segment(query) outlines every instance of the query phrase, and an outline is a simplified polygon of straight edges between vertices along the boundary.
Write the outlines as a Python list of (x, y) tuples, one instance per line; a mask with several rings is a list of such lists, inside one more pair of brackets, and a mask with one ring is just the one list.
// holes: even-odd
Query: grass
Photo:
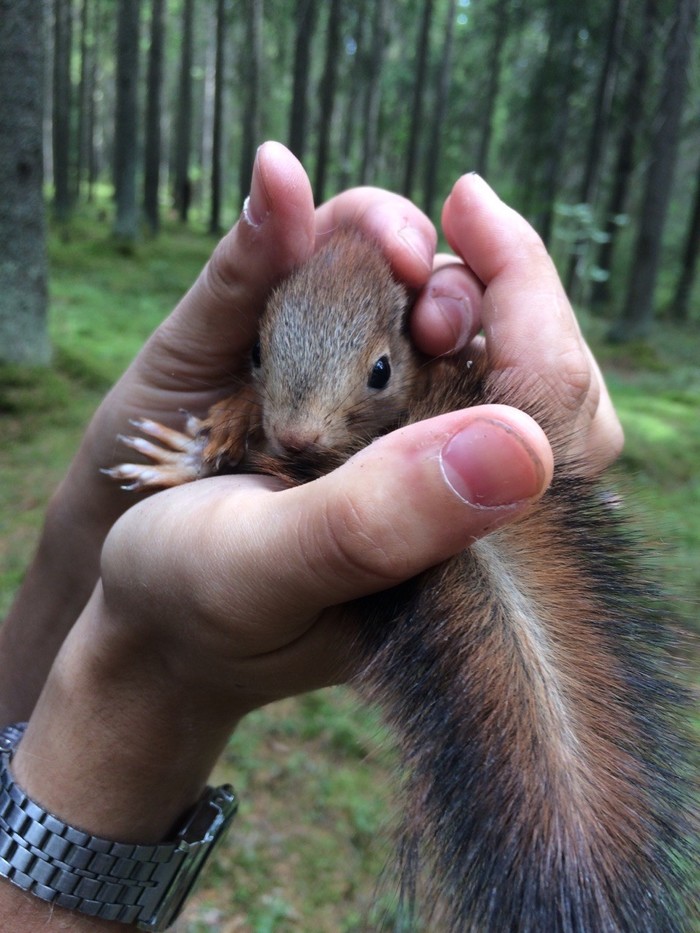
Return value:
[[(374, 904), (391, 913), (392, 903), (377, 896), (376, 880), (380, 875), (387, 850), (379, 829), (388, 810), (392, 749), (373, 712), (358, 707), (347, 691), (338, 689), (278, 703), (247, 718), (233, 739), (215, 774), (216, 781), (231, 780), (241, 797), (241, 811), (233, 830), (178, 928), (183, 933), (281, 933), (312, 930), (316, 933), (347, 933), (372, 928)], [(76, 220), (67, 239), (52, 238), (51, 332), (56, 356), (51, 370), (31, 372), (0, 370), (0, 415), (4, 441), (0, 453), (0, 611), (6, 610), (34, 547), (48, 497), (63, 474), (93, 409), (140, 345), (193, 280), (213, 246), (206, 236), (171, 227), (156, 241), (143, 241), (131, 255), (118, 254), (93, 216)], [(626, 428), (627, 445), (619, 467), (627, 500), (655, 545), (661, 570), (686, 620), (693, 621), (700, 603), (700, 368), (698, 331), (662, 330), (654, 348), (610, 349), (600, 343), (597, 321), (585, 322)]]

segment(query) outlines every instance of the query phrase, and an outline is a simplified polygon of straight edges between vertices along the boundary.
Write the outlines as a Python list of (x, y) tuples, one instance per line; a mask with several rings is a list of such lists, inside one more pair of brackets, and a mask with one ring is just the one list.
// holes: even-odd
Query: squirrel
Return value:
[(490, 372), (485, 358), (428, 360), (413, 347), (406, 327), (412, 297), (394, 278), (377, 245), (350, 228), (340, 228), (314, 257), (278, 286), (269, 299), (251, 355), (249, 378), (200, 420), (190, 417), (184, 434), (147, 421), (135, 423), (157, 443), (134, 437), (122, 439), (154, 461), (150, 464), (124, 464), (107, 471), (132, 489), (169, 485), (224, 471), (269, 472), (294, 485), (328, 472), (373, 438), (408, 423), (472, 405), (502, 402), (525, 410), (542, 424), (554, 448), (556, 469), (551, 489), (523, 517), (477, 541), (460, 554), (400, 586), (346, 606), (361, 621), (364, 665), (354, 684), (365, 698), (379, 704), (400, 742), (402, 813), (396, 848), (403, 913), (425, 929), (461, 933), (688, 933), (697, 919), (698, 846), (690, 741), (683, 729), (686, 699), (668, 660), (675, 628), (661, 597), (647, 578), (640, 546), (604, 487), (567, 458), (567, 424), (547, 400), (528, 397), (503, 374)]

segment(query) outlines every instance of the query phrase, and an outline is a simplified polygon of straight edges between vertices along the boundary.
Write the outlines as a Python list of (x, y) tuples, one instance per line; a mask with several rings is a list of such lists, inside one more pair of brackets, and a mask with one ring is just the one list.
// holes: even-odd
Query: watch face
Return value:
[(178, 916), (209, 858), (226, 832), (238, 808), (238, 803), (231, 786), (225, 785), (218, 788), (209, 788), (188, 817), (184, 826), (177, 835), (178, 844), (173, 860), (182, 852), (182, 860), (160, 902), (151, 921), (138, 925), (142, 930), (165, 931)]

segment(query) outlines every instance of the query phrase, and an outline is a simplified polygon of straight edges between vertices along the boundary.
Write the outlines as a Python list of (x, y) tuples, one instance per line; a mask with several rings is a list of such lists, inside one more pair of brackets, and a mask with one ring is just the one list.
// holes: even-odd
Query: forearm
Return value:
[(237, 717), (229, 708), (217, 711), (215, 703), (201, 693), (195, 697), (172, 676), (167, 652), (139, 630), (125, 631), (109, 619), (99, 584), (88, 604), (66, 640), (52, 668), (13, 763), (14, 776), (27, 792), (67, 821), (85, 825), (95, 834), (125, 841), (154, 841), (162, 838), (185, 809), (196, 799)]
[[(64, 482), (51, 501), (36, 553), (6, 619), (0, 628), (0, 726), (12, 721), (28, 719), (40, 693), (51, 665), (66, 635), (82, 611), (97, 580), (101, 547), (110, 524), (109, 520), (91, 516), (88, 509), (81, 509), (72, 491), (76, 484)], [(89, 498), (89, 490), (85, 490), (85, 499)]]
[(115, 438), (118, 429), (110, 413), (114, 405), (112, 392), (93, 419), (66, 476), (51, 498), (37, 549), (7, 617), (0, 627), (0, 727), (8, 722), (28, 719), (41, 691), (54, 659), (64, 639), (83, 610), (98, 579), (101, 550), (106, 536), (119, 516), (133, 501), (98, 469), (105, 465), (99, 452), (105, 446), (107, 437)]
[[(140, 629), (126, 630), (109, 619), (99, 585), (56, 658), (27, 730), (11, 763), (15, 781), (30, 797), (68, 823), (113, 841), (149, 844), (163, 841), (197, 799), (236, 719), (232, 709), (219, 709), (213, 700), (182, 687), (171, 675), (166, 653)], [(94, 920), (48, 906), (3, 882), (0, 886), (0, 928), (31, 931), (44, 928), (50, 916), (49, 929), (94, 930), (124, 929), (123, 925)], [(21, 912), (23, 926), (17, 926), (15, 909)]]

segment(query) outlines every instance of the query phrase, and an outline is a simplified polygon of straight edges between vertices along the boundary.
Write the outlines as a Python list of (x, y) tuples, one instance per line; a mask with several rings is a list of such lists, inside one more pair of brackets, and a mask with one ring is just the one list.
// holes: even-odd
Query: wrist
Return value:
[(99, 585), (60, 651), (12, 763), (16, 780), (31, 797), (69, 823), (84, 827), (92, 833), (126, 842), (155, 842), (165, 838), (174, 824), (199, 796), (234, 723), (228, 714), (217, 715), (173, 679), (155, 646), (115, 627), (108, 618)]
[[(126, 843), (101, 837), (65, 822), (27, 795), (14, 778), (11, 763), (26, 724), (4, 728), (0, 734), (0, 875), (15, 887), (56, 908), (65, 908), (80, 915), (132, 925), (152, 933), (169, 928), (180, 913), (188, 896), (221, 837), (225, 834), (237, 810), (237, 800), (230, 786), (208, 787), (164, 841), (155, 843)], [(0, 919), (8, 891), (0, 892)]]

